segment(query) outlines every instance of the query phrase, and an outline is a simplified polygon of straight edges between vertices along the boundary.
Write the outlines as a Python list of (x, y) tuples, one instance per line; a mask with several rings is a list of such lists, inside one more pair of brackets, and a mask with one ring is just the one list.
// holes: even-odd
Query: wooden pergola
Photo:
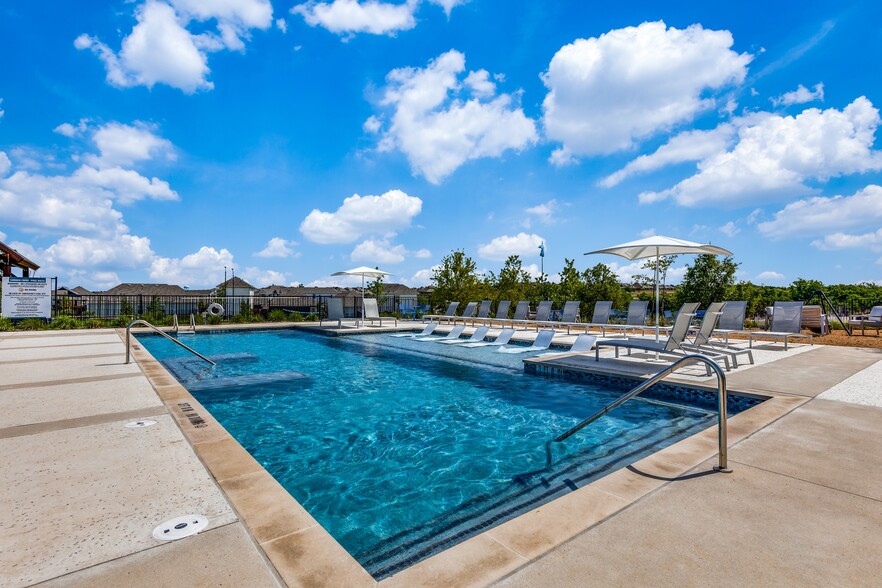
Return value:
[(21, 269), (22, 273), (20, 277), (29, 277), (31, 272), (36, 270), (41, 267), (4, 243), (0, 242), (0, 276), (5, 277), (13, 276), (12, 270), (15, 268)]

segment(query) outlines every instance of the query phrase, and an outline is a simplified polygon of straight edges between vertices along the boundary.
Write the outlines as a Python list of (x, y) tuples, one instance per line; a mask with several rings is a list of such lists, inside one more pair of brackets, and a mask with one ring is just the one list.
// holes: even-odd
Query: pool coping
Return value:
[[(288, 585), (379, 586), (487, 586), (505, 577), (630, 506), (669, 483), (678, 480), (717, 453), (717, 425), (712, 426), (539, 507), (451, 547), (378, 582), (325, 530), (145, 348), (135, 340), (131, 344), (132, 356), (153, 387), (193, 449), (221, 489), (251, 535), (281, 577)], [(800, 396), (729, 391), (768, 400), (727, 419), (730, 447), (812, 399)], [(270, 327), (318, 331), (300, 323), (283, 323)], [(700, 388), (708, 388), (699, 383), (669, 378), (666, 382)], [(264, 330), (268, 326), (236, 325), (235, 330)], [(228, 324), (199, 330), (230, 330)], [(115, 330), (125, 343), (125, 329)], [(603, 372), (618, 377), (633, 375)]]

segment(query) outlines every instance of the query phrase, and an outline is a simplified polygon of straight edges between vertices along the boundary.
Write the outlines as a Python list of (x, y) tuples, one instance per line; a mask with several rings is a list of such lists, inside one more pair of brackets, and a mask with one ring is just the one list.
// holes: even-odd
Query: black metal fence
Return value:
[[(336, 296), (319, 294), (299, 296), (252, 296), (130, 295), (93, 294), (76, 296), (60, 296), (56, 295), (53, 300), (53, 316), (68, 316), (79, 319), (96, 318), (106, 320), (114, 320), (119, 318), (168, 317), (175, 315), (181, 318), (207, 315), (209, 306), (216, 303), (223, 307), (221, 318), (243, 317), (269, 319), (271, 312), (277, 321), (283, 314), (295, 320), (311, 316), (324, 317), (327, 313), (327, 300)], [(427, 309), (419, 305), (417, 296), (386, 295), (377, 302), (381, 314), (406, 316), (419, 315)], [(361, 315), (362, 301), (360, 295), (347, 295), (342, 297), (345, 317), (356, 317)]]

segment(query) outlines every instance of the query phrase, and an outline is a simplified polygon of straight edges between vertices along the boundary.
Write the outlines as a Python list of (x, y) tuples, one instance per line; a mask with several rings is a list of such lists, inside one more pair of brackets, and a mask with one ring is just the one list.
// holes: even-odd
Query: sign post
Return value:
[(0, 315), (5, 318), (50, 318), (52, 305), (52, 290), (49, 278), (15, 277), (2, 277), (2, 300), (0, 300)]

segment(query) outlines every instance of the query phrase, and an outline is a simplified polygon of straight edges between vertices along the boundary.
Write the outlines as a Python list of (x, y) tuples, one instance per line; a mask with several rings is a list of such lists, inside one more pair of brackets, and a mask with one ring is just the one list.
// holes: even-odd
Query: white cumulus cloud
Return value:
[(882, 228), (875, 231), (861, 234), (849, 234), (842, 232), (836, 232), (825, 236), (821, 239), (813, 241), (812, 245), (819, 249), (826, 250), (853, 249), (870, 249), (874, 251), (879, 251), (882, 247)]
[(757, 275), (757, 280), (760, 281), (776, 281), (776, 282), (784, 280), (785, 277), (782, 273), (774, 271), (764, 271)]
[(873, 149), (875, 132), (880, 122), (879, 112), (866, 97), (860, 97), (843, 109), (808, 109), (796, 116), (780, 116), (766, 113), (754, 115), (743, 121), (733, 121), (738, 127), (735, 147), (712, 155), (698, 162), (698, 173), (661, 192), (643, 192), (639, 201), (646, 203), (671, 198), (682, 206), (733, 204), (809, 193), (812, 189), (805, 183), (810, 180), (826, 181), (834, 177), (882, 169), (882, 153)]
[(773, 219), (758, 224), (758, 228), (761, 233), (774, 239), (798, 236), (814, 236), (856, 227), (865, 227), (882, 222), (882, 186), (870, 185), (850, 196), (816, 197), (798, 200), (787, 205), (781, 210), (775, 213)]
[[(84, 160), (94, 166), (101, 168), (119, 166), (130, 166), (143, 161), (163, 158), (171, 160), (175, 159), (175, 151), (171, 142), (155, 134), (150, 126), (139, 122), (132, 125), (111, 122), (97, 128), (92, 135), (92, 139), (99, 150), (100, 155), (87, 155)], [(67, 136), (68, 128), (60, 134)], [(60, 131), (62, 125), (55, 130)], [(68, 124), (72, 131), (73, 126)]]
[(770, 99), (774, 106), (787, 106), (795, 104), (800, 104), (815, 101), (824, 101), (824, 87), (823, 83), (817, 83), (811, 91), (801, 84), (799, 84), (797, 89), (793, 91), (785, 93), (780, 96)]
[(289, 279), (287, 274), (273, 270), (266, 270), (255, 267), (247, 267), (238, 274), (246, 281), (258, 288), (264, 287), (275, 284), (285, 284)]
[(552, 156), (552, 162), (568, 163), (576, 156), (606, 154), (630, 148), (643, 139), (692, 120), (698, 113), (718, 106), (712, 92), (743, 82), (752, 56), (732, 51), (733, 39), (730, 32), (708, 30), (695, 24), (683, 30), (667, 27), (664, 22), (647, 22), (638, 26), (612, 30), (596, 38), (580, 39), (561, 48), (553, 57), (542, 79), (549, 91), (543, 103), (546, 138), (563, 144)]
[(538, 257), (540, 252), (539, 245), (543, 243), (544, 239), (540, 236), (535, 234), (529, 234), (521, 232), (514, 236), (504, 235), (492, 239), (489, 243), (481, 244), (478, 248), (478, 255), (482, 258), (495, 261), (505, 261), (510, 255), (517, 255), (523, 258), (531, 258)]
[(537, 141), (534, 121), (526, 116), (521, 108), (515, 105), (512, 95), (494, 93), (493, 84), (483, 71), (468, 73), (461, 82), (460, 77), (465, 71), (465, 55), (452, 49), (435, 59), (424, 68), (402, 68), (393, 70), (385, 77), (387, 82), (380, 105), (391, 109), (388, 126), (384, 130), (379, 145), (380, 151), (400, 150), (405, 154), (414, 172), (422, 175), (431, 183), (438, 184), (467, 161), (490, 157), (498, 157), (508, 150), (519, 151)]
[(417, 0), (409, 0), (405, 3), (397, 4), (375, 0), (360, 1), (356, 0), (334, 0), (330, 2), (318, 2), (312, 1), (297, 5), (291, 9), (291, 13), (301, 15), (309, 26), (320, 26), (334, 33), (349, 36), (358, 33), (366, 33), (378, 35), (395, 35), (398, 31), (409, 30), (417, 24), (414, 15), (417, 5)]
[(178, 258), (155, 257), (150, 264), (149, 277), (158, 282), (174, 284), (191, 287), (210, 287), (223, 282), (223, 275), (224, 267), (233, 267), (233, 256), (231, 252), (224, 248), (217, 250), (212, 247), (203, 246), (197, 252)]
[(378, 263), (381, 264), (394, 264), (403, 262), (406, 258), (411, 257), (424, 259), (431, 256), (431, 252), (426, 249), (422, 249), (415, 251), (411, 251), (401, 244), (393, 244), (387, 239), (368, 239), (355, 246), (350, 257), (353, 262), (364, 262), (370, 264)]
[(733, 237), (740, 232), (740, 229), (734, 221), (730, 221), (719, 227), (718, 226), (718, 231), (723, 234), (729, 237)]
[[(74, 42), (76, 49), (89, 49), (104, 63), (107, 73), (106, 80), (112, 85), (123, 88), (142, 85), (151, 88), (157, 84), (166, 84), (188, 93), (214, 88), (209, 78), (208, 53), (224, 49), (242, 51), (252, 29), (268, 29), (272, 23), (272, 9), (268, 0), (171, 0), (171, 4), (158, 0), (148, 0), (136, 8), (135, 15), (137, 23), (129, 34), (123, 39), (118, 53), (97, 38), (82, 33)], [(215, 20), (216, 31), (193, 33), (187, 28), (192, 21), (206, 21)]]
[(296, 242), (283, 239), (278, 237), (275, 237), (270, 239), (264, 249), (254, 254), (255, 256), (268, 258), (273, 257), (283, 258), (288, 257), (294, 254), (296, 250), (292, 249), (298, 244)]
[(352, 243), (364, 235), (371, 234), (385, 236), (410, 226), (413, 218), (419, 214), (422, 208), (422, 200), (398, 190), (391, 190), (379, 196), (372, 195), (362, 196), (356, 194), (345, 199), (340, 207), (334, 212), (324, 212), (314, 208), (300, 224), (300, 230), (308, 240), (321, 244), (342, 243)]

